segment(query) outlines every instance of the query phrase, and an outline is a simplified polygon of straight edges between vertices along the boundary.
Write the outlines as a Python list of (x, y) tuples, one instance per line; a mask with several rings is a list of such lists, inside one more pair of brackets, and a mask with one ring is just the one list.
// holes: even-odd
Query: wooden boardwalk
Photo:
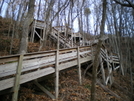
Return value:
[[(56, 49), (55, 51), (37, 52), (39, 53), (24, 54), (23, 57), (22, 61), (21, 74), (22, 74), (20, 80), (20, 84), (36, 79), (41, 77), (44, 76), (51, 74), (55, 72), (56, 54)], [(18, 68), (19, 60), (19, 59), (21, 55), (16, 55), (12, 56), (2, 57), (0, 59), (0, 78), (2, 79), (0, 82), (0, 90), (3, 90), (14, 86), (14, 74), (16, 74), (16, 69)], [(72, 49), (67, 49), (59, 50), (59, 66), (59, 70), (63, 70), (67, 68), (72, 67), (78, 64), (77, 61), (77, 48), (70, 48)], [(80, 57), (80, 63), (84, 63), (91, 60), (91, 52), (90, 47), (86, 47), (88, 46), (84, 47), (80, 47), (79, 53)], [(82, 56), (86, 55), (85, 56), (85, 57)]]
[[(79, 81), (81, 85), (81, 64), (93, 60), (94, 56), (93, 54), (95, 50), (93, 50), (92, 51), (91, 46), (82, 46), (84, 47), (71, 48), (58, 50), (41, 52), (30, 53), (21, 55), (16, 55), (10, 56), (0, 57), (0, 91), (13, 87), (15, 87), (15, 84), (19, 85), (30, 81), (35, 80), (44, 76), (51, 74), (56, 73), (56, 67), (57, 65), (58, 72), (65, 69), (75, 66), (78, 66), (79, 68)], [(119, 66), (113, 69), (112, 63), (113, 64), (119, 64), (119, 60), (118, 57), (115, 56), (109, 57), (103, 49), (101, 49), (100, 59), (101, 63), (101, 68), (100, 68), (102, 75), (103, 80), (106, 85), (108, 84), (108, 82), (109, 80), (111, 84), (112, 83), (111, 78), (112, 80), (112, 76), (111, 75), (113, 70), (116, 70)], [(106, 76), (102, 61), (106, 61), (107, 63), (108, 73), (110, 73)]]
[[(89, 42), (90, 46), (78, 46), (73, 42), (67, 38), (60, 36), (58, 30), (57, 30), (53, 28), (52, 31), (50, 35), (53, 39), (58, 41), (61, 45), (62, 44), (67, 46), (65, 47), (69, 49), (64, 49), (48, 51), (31, 53), (15, 55), (10, 56), (0, 57), (0, 92), (2, 92), (7, 89), (9, 88), (13, 88), (13, 97), (12, 101), (17, 101), (18, 92), (20, 84), (21, 84), (34, 80), (35, 84), (44, 92), (49, 95), (52, 99), (56, 99), (58, 98), (59, 90), (59, 71), (67, 69), (76, 66), (78, 67), (79, 83), (82, 84), (81, 77), (81, 65), (90, 61), (93, 61), (96, 48), (96, 43), (98, 43), (98, 39), (91, 42)], [(116, 56), (108, 55), (108, 53), (104, 46), (101, 48), (100, 57), (100, 66), (99, 70), (102, 76), (102, 78), (103, 84), (107, 85), (108, 83), (112, 84), (113, 82), (112, 78), (113, 76), (112, 74), (114, 70), (120, 68), (119, 62), (119, 58)], [(53, 95), (46, 89), (37, 82), (37, 79), (52, 74), (55, 73), (55, 96)], [(104, 67), (104, 62), (106, 65), (106, 67)], [(72, 47), (77, 47), (75, 48), (70, 48)]]

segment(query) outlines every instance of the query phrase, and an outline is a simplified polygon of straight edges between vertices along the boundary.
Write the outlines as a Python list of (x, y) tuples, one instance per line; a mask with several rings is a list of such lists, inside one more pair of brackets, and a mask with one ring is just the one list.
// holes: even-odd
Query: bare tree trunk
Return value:
[(29, 4), (28, 13), (25, 20), (24, 19), (23, 30), (21, 41), (20, 44), (19, 53), (26, 53), (27, 52), (28, 40), (28, 34), (30, 22), (31, 18), (33, 18), (34, 8), (35, 0), (29, 0)]
[(4, 0), (2, 0), (2, 2), (0, 6), (0, 14), (4, 3)]
[[(97, 71), (99, 63), (99, 59), (100, 49), (102, 45), (102, 41), (100, 38), (99, 40), (96, 51), (95, 56), (93, 63), (93, 67), (92, 76), (93, 74), (92, 81), (91, 94), (91, 101), (95, 101), (95, 94), (96, 86), (95, 88), (97, 76)], [(101, 37), (99, 38), (103, 37), (104, 33), (104, 29), (106, 16), (106, 3), (107, 5), (106, 0), (103, 0), (103, 6), (102, 19), (100, 29), (100, 35)]]

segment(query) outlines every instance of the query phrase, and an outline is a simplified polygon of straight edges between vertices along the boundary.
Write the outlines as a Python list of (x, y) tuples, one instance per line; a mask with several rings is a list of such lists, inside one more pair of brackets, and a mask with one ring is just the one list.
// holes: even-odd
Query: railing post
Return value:
[(82, 85), (81, 74), (81, 67), (80, 60), (79, 47), (77, 49), (77, 57), (78, 69), (79, 80), (79, 84)]
[(21, 71), (23, 59), (23, 55), (20, 55), (19, 57), (18, 66), (16, 70), (16, 74), (15, 79), (13, 91), (12, 101), (19, 101), (17, 100), (18, 98), (18, 92), (20, 85), (20, 81)]
[(56, 54), (56, 59), (54, 60), (56, 60), (55, 73), (56, 77), (55, 82), (55, 95), (56, 99), (58, 99), (59, 93), (59, 67), (58, 69), (59, 65), (59, 49), (57, 49)]
[(106, 81), (105, 83), (106, 80), (105, 75), (105, 71), (103, 65), (103, 63), (101, 55), (101, 50), (100, 53), (100, 58), (99, 56), (100, 60), (101, 71), (102, 75), (103, 82), (106, 86)]
[(108, 74), (110, 82), (110, 84), (111, 86), (113, 82), (112, 77), (113, 79), (112, 74), (112, 67), (110, 66), (108, 53), (106, 49), (105, 48), (106, 56), (107, 64), (108, 70)]

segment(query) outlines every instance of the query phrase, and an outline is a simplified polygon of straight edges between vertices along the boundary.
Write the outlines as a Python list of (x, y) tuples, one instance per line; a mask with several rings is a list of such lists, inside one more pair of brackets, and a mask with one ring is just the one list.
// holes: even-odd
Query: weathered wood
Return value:
[(91, 68), (92, 65), (93, 67), (93, 62), (89, 65), (88, 65), (84, 72), (84, 77), (86, 75), (87, 71), (87, 70)]
[[(54, 73), (54, 68), (53, 67), (50, 67), (40, 70), (32, 72), (22, 75), (21, 74), (20, 80), (20, 84), (33, 80), (44, 76), (47, 75)], [(0, 81), (0, 91), (14, 86), (14, 82), (15, 78), (13, 78), (15, 77), (3, 80)]]
[(41, 39), (39, 40), (43, 40), (36, 30), (35, 31), (36, 35)]
[(107, 86), (109, 79), (110, 81), (110, 84), (112, 84), (112, 80), (110, 80), (111, 79), (113, 78), (111, 78), (112, 68), (111, 68), (107, 71), (109, 72), (105, 82)]
[[(110, 83), (111, 86), (113, 82), (113, 78), (112, 75), (113, 77), (112, 72), (112, 68), (109, 62), (109, 57), (106, 49), (105, 48), (106, 56), (106, 61), (107, 59), (106, 63), (107, 61), (108, 74), (109, 79)], [(107, 81), (106, 84), (108, 83)]]
[(36, 23), (38, 21), (35, 20), (33, 24), (33, 30), (31, 34), (32, 34), (32, 42), (34, 42), (35, 33)]
[(55, 72), (56, 77), (55, 80), (55, 98), (58, 99), (59, 93), (59, 50), (58, 48), (56, 53), (56, 57), (55, 61), (56, 59), (55, 63), (56, 61)]
[[(50, 57), (35, 58), (28, 60), (23, 60), (22, 72), (35, 69), (45, 66), (55, 64), (55, 56), (48, 56)], [(18, 61), (6, 64), (0, 65), (0, 77), (5, 76), (7, 76), (15, 73), (16, 71), (16, 69), (15, 69), (17, 66), (17, 62)], [(67, 61), (71, 59), (75, 59), (76, 58), (76, 54), (78, 53), (75, 52), (71, 52), (73, 53), (60, 54), (59, 57), (59, 62), (62, 62)], [(89, 51), (83, 51), (85, 52), (80, 52), (80, 56), (81, 55), (91, 52)], [(24, 57), (25, 59), (25, 56)]]
[(9, 62), (10, 63), (11, 62), (18, 61), (19, 57), (18, 59), (19, 55), (14, 55), (16, 56), (11, 57), (13, 56), (9, 57), (0, 57), (0, 64), (4, 64)]
[[(20, 80), (20, 84), (33, 80), (47, 75), (51, 74), (55, 72), (55, 69), (52, 67), (46, 67), (48, 68), (38, 70), (33, 72), (28, 73), (23, 75), (21, 75)], [(9, 78), (11, 79), (1, 80), (0, 83), (0, 91), (8, 88), (13, 87), (14, 82), (14, 78)], [(59, 65), (59, 70), (63, 70), (68, 68), (71, 67), (78, 65), (77, 64), (77, 60), (74, 60), (72, 61), (60, 64)], [(90, 58), (92, 57), (88, 56), (84, 58), (80, 58), (80, 63), (84, 63), (89, 61), (92, 59)]]
[[(53, 33), (51, 33), (52, 37), (54, 37), (55, 39), (57, 39), (57, 36), (59, 36), (57, 35), (58, 34), (53, 32)], [(62, 37), (59, 37), (59, 40), (63, 45), (65, 41)], [(71, 44), (67, 43), (65, 44), (68, 48), (71, 48)], [(56, 34), (56, 35), (55, 34)]]
[(34, 84), (38, 87), (50, 97), (53, 99), (55, 99), (55, 96), (51, 93), (45, 88), (36, 81), (34, 81)]
[[(24, 54), (24, 60), (27, 59), (33, 58), (37, 58), (42, 56), (53, 55), (55, 54), (56, 50), (51, 50), (49, 51), (44, 51), (38, 52), (28, 53)], [(1, 62), (0, 60), (0, 63), (10, 62), (14, 61), (18, 61), (18, 58), (19, 54), (15, 55), (3, 56), (0, 57)], [(70, 50), (70, 52), (75, 50), (78, 48), (68, 48), (66, 49), (61, 49), (60, 48), (59, 53), (69, 52)], [(89, 46), (83, 46), (79, 47), (81, 49), (79, 50), (86, 49), (90, 48), (90, 46)]]
[(105, 85), (105, 78), (106, 80), (105, 75), (105, 71), (103, 66), (103, 62), (101, 56), (100, 57), (100, 63), (102, 76), (103, 82)]
[(16, 72), (15, 80), (14, 84), (14, 88), (13, 93), (12, 101), (17, 101), (18, 97), (18, 92), (20, 85), (20, 78), (22, 65), (23, 59), (23, 55), (20, 55), (18, 65)]
[(114, 68), (114, 71), (118, 69), (119, 68), (121, 67), (119, 66), (118, 66)]
[(55, 66), (55, 77), (56, 75), (55, 82), (55, 98), (58, 99), (59, 93), (59, 47), (60, 49), (59, 44), (59, 32), (56, 34), (58, 34), (57, 39), (57, 49), (56, 53), (55, 62), (56, 63)]
[(80, 60), (79, 47), (77, 49), (77, 58), (78, 70), (79, 80), (79, 84), (82, 85), (82, 81), (81, 78), (82, 80), (81, 75), (81, 67)]

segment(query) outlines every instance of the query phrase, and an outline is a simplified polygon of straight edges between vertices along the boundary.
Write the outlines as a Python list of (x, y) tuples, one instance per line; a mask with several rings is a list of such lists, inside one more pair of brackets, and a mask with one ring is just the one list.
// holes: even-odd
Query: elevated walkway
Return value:
[[(0, 79), (1, 77), (0, 86), (0, 91), (14, 86), (14, 82), (15, 78), (16, 70), (18, 67), (19, 62), (19, 58), (22, 58), (21, 72), (20, 83), (20, 84), (36, 79), (41, 77), (44, 76), (51, 74), (55, 72), (56, 58), (56, 52), (58, 51), (54, 50), (56, 51), (37, 52), (39, 53), (24, 54), (23, 57), (24, 58), (20, 57), (22, 55), (16, 55), (12, 56), (2, 57), (0, 59)], [(77, 65), (77, 56), (78, 52), (77, 48), (71, 48), (73, 49), (69, 49), (59, 50), (58, 60), (59, 64), (58, 69), (59, 67), (59, 71), (62, 70), (66, 69), (73, 66)], [(87, 62), (91, 60), (91, 51), (89, 46), (87, 47), (80, 47), (79, 51), (80, 59), (80, 64)], [(86, 55), (86, 57), (81, 57), (81, 55)]]
[[(17, 88), (19, 85), (30, 81), (35, 80), (37, 81), (37, 79), (51, 74), (55, 73), (57, 80), (55, 86), (57, 83), (56, 89), (58, 89), (59, 81), (59, 73), (62, 69), (63, 70), (76, 66), (78, 66), (78, 72), (80, 85), (82, 83), (81, 80), (81, 64), (86, 63), (90, 61), (93, 61), (94, 57), (95, 48), (92, 47), (95, 47), (97, 46), (95, 45), (91, 46), (85, 46), (81, 47), (64, 49), (51, 51), (39, 52), (31, 53), (20, 55), (16, 55), (10, 56), (0, 57), (0, 92), (4, 91), (6, 89), (14, 87), (14, 92), (18, 90), (20, 88)], [(111, 85), (113, 81), (112, 78), (113, 77), (112, 72), (118, 68), (119, 68), (119, 59), (113, 55), (112, 58), (107, 54), (106, 50), (102, 49), (101, 48), (100, 59), (100, 64), (101, 68), (100, 69), (102, 76), (104, 84), (106, 84), (106, 86), (109, 82)], [(50, 97), (54, 99), (58, 97), (58, 90), (56, 90), (56, 92), (57, 96), (52, 95), (51, 93), (44, 88), (43, 88)], [(104, 66), (103, 64), (105, 60), (107, 63), (107, 67), (104, 68)], [(108, 69), (108, 75), (106, 75), (106, 73), (105, 68)], [(34, 83), (37, 85), (39, 85), (38, 81)], [(114, 65), (115, 63), (117, 67), (113, 67)], [(91, 47), (93, 48), (92, 50)]]
[[(59, 34), (59, 39), (60, 45), (64, 48), (71, 48), (79, 46), (83, 46), (83, 44), (90, 45), (91, 45), (98, 42), (98, 40), (94, 40), (83, 42), (85, 41), (81, 40), (82, 36), (81, 34), (76, 37), (76, 35), (78, 34), (73, 33), (72, 29), (67, 26), (55, 26), (53, 27), (52, 27), (50, 31), (52, 32), (49, 33), (49, 37), (56, 42), (57, 42), (58, 36)], [(44, 29), (45, 25), (44, 21), (34, 20), (33, 21), (30, 25), (30, 29), (29, 30), (30, 34), (29, 38), (30, 42), (34, 42), (37, 37), (40, 41), (43, 41), (45, 36)], [(76, 39), (77, 38), (79, 38), (79, 40), (77, 40), (78, 41), (80, 42), (76, 42)]]
[[(58, 32), (60, 31), (53, 27), (50, 36), (53, 40), (57, 41), (57, 40), (59, 36), (59, 41), (61, 45), (66, 46), (63, 48), (67, 48), (68, 49), (63, 49), (51, 51), (38, 52), (19, 55), (14, 55), (10, 56), (0, 57), (0, 92), (2, 92), (7, 89), (9, 88), (13, 88), (13, 92), (14, 92), (12, 101), (17, 101), (17, 97), (19, 88), (19, 85), (33, 80), (38, 87), (47, 94), (53, 99), (57, 99), (58, 98), (59, 90), (59, 72), (63, 70), (76, 66), (78, 67), (79, 83), (82, 84), (81, 77), (81, 64), (83, 64), (94, 60), (94, 54), (96, 50), (96, 43), (98, 43), (98, 40), (94, 40), (89, 42), (88, 43), (89, 46), (83, 46), (79, 47), (75, 42), (74, 43), (71, 37), (66, 35), (61, 35), (64, 33)], [(112, 77), (113, 79), (113, 74), (112, 76), (113, 71), (119, 68), (120, 68), (119, 62), (119, 58), (116, 56), (109, 55), (106, 49), (105, 48), (101, 48), (100, 57), (100, 73), (102, 76), (103, 83), (106, 85), (109, 83), (112, 84), (113, 82)], [(38, 78), (41, 78), (48, 75), (52, 74), (55, 73), (55, 79), (56, 77), (55, 86), (55, 96), (52, 94), (46, 89), (38, 83)], [(37, 34), (40, 39), (43, 40), (43, 36), (42, 38), (36, 31), (35, 28), (38, 28), (43, 29), (44, 25), (41, 24), (44, 22), (36, 22), (36, 21), (30, 26), (35, 26), (30, 28), (35, 33), (31, 34), (31, 40), (33, 39), (34, 35), (35, 34)], [(106, 63), (108, 67), (104, 67), (104, 63)]]

